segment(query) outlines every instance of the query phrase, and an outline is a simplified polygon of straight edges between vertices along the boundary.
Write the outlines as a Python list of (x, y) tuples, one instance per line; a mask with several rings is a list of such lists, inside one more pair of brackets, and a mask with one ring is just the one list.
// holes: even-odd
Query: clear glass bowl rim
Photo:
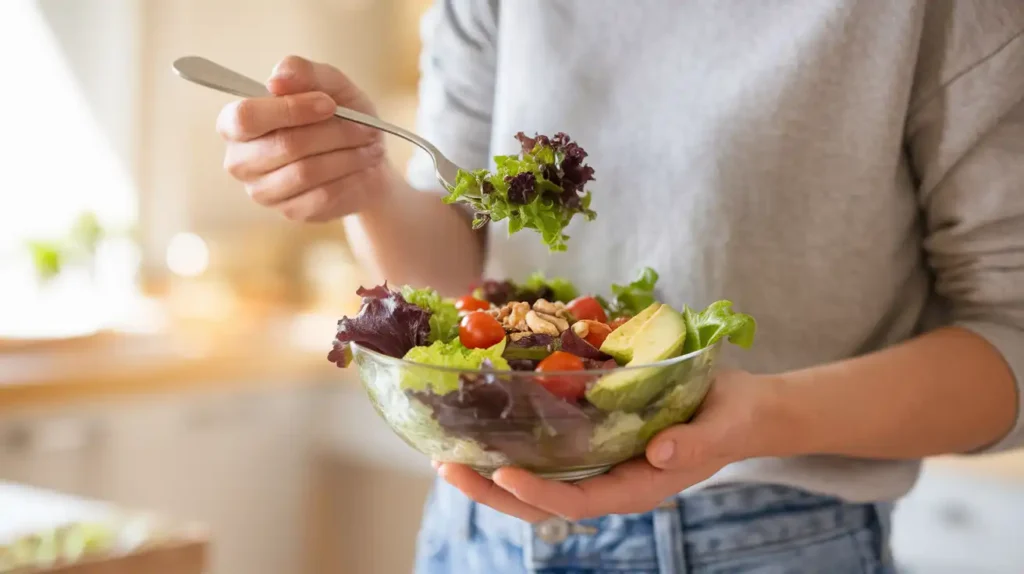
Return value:
[(503, 377), (517, 377), (534, 379), (540, 376), (557, 376), (602, 377), (613, 373), (634, 371), (675, 366), (695, 359), (706, 353), (710, 353), (722, 345), (723, 341), (721, 340), (709, 346), (687, 354), (660, 361), (638, 365), (618, 366), (612, 369), (590, 369), (571, 371), (547, 371), (540, 373), (533, 371), (500, 370), (494, 371), (483, 371), (479, 369), (468, 369), (431, 365), (388, 356), (353, 342), (349, 343), (353, 351), (353, 363), (355, 351), (372, 356), (376, 361), (400, 368), (417, 369), (427, 369), (439, 372), (459, 374), (477, 374), (484, 372), (499, 374)]

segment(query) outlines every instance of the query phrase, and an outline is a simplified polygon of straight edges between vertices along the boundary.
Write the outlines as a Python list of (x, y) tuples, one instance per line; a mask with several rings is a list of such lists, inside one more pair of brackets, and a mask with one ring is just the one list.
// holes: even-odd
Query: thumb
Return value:
[(335, 67), (296, 56), (288, 56), (280, 61), (274, 68), (266, 84), (269, 91), (276, 96), (318, 91), (326, 93), (338, 104), (361, 112), (375, 115), (375, 109), (368, 97), (343, 73)]
[(692, 469), (702, 467), (715, 460), (714, 452), (716, 443), (708, 425), (694, 421), (693, 423), (676, 425), (663, 430), (650, 441), (646, 448), (646, 457), (649, 463), (657, 468), (665, 470)]

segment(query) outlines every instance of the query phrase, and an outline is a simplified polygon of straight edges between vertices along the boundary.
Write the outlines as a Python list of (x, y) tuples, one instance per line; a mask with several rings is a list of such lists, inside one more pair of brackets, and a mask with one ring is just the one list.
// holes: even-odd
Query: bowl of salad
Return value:
[(487, 281), (465, 296), (448, 300), (430, 289), (376, 287), (358, 290), (363, 302), (358, 315), (341, 319), (329, 359), (341, 367), (355, 367), (375, 409), (397, 435), (415, 449), (437, 461), (467, 464), (486, 477), (502, 466), (518, 466), (550, 479), (573, 481), (601, 474), (615, 465), (643, 453), (648, 440), (667, 427), (688, 422), (696, 413), (712, 384), (716, 360), (724, 343), (751, 346), (756, 326), (751, 316), (733, 311), (730, 301), (718, 301), (704, 309), (676, 308), (658, 301), (654, 291), (658, 275), (646, 267), (632, 283), (612, 286), (609, 296), (581, 295), (566, 279), (548, 279), (536, 274), (525, 282)]

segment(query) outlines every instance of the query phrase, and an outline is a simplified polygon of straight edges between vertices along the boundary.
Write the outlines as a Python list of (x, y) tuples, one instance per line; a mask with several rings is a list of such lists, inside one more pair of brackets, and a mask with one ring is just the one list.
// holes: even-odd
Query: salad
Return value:
[(756, 325), (751, 316), (733, 311), (730, 301), (718, 301), (701, 310), (684, 307), (680, 311), (658, 301), (655, 290), (658, 274), (647, 267), (630, 283), (612, 285), (607, 296), (580, 294), (571, 281), (535, 274), (523, 282), (487, 280), (459, 299), (444, 299), (431, 289), (406, 287), (394, 290), (385, 285), (357, 291), (364, 300), (357, 316), (341, 318), (329, 359), (342, 368), (356, 362), (373, 401), (388, 423), (413, 446), (436, 458), (486, 467), (514, 464), (535, 470), (614, 464), (641, 452), (647, 441), (663, 428), (689, 420), (707, 392), (714, 355), (724, 340), (745, 348), (753, 343)]
[(586, 151), (564, 133), (559, 132), (552, 137), (537, 135), (531, 138), (520, 132), (515, 136), (523, 148), (519, 155), (495, 156), (496, 171), (492, 173), (485, 169), (473, 171), (459, 170), (455, 184), (443, 201), (450, 204), (458, 202), (468, 204), (477, 213), (473, 222), (474, 229), (481, 228), (489, 222), (507, 220), (510, 235), (526, 228), (538, 231), (551, 251), (564, 251), (569, 237), (562, 231), (578, 213), (592, 221), (597, 215), (590, 207), (591, 194), (583, 189), (587, 183), (594, 180), (592, 168), (583, 162), (587, 155)]

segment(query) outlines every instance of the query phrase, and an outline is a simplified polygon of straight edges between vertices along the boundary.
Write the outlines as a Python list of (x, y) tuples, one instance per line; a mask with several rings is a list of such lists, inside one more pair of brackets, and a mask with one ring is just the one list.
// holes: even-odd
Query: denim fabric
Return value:
[(767, 485), (728, 485), (674, 497), (649, 514), (613, 515), (574, 524), (557, 520), (534, 526), (468, 500), (456, 490), (440, 481), (430, 495), (418, 543), (416, 574), (542, 574), (895, 574), (887, 549), (890, 504), (853, 504), (787, 487)]

